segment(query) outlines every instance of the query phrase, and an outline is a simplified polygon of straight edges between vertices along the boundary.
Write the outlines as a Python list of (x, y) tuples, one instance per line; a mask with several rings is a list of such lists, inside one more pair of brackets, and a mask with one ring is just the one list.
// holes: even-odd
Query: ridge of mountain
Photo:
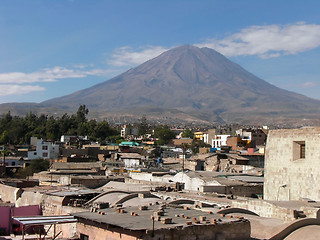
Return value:
[(66, 110), (74, 110), (81, 104), (85, 104), (92, 111), (99, 112), (102, 117), (104, 112), (129, 113), (135, 115), (143, 114), (152, 115), (151, 109), (157, 109), (156, 113), (162, 115), (175, 111), (189, 116), (193, 119), (199, 119), (211, 122), (237, 122), (266, 120), (270, 122), (290, 118), (296, 121), (303, 118), (316, 119), (320, 112), (320, 101), (295, 93), (281, 89), (255, 76), (213, 49), (207, 48), (200, 48), (189, 45), (185, 45), (167, 51), (154, 58), (107, 81), (62, 97), (51, 99), (37, 105), (41, 108), (58, 108)]

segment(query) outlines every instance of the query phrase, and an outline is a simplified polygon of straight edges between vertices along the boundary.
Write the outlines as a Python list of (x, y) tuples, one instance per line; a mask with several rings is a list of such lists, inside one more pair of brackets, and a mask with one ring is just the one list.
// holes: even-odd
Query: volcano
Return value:
[(80, 104), (85, 104), (92, 112), (107, 113), (112, 113), (156, 115), (177, 114), (177, 119), (182, 116), (190, 116), (194, 119), (199, 119), (204, 121), (225, 123), (232, 122), (255, 122), (264, 121), (263, 123), (289, 119), (296, 121), (300, 119), (318, 119), (320, 111), (320, 101), (292, 92), (279, 88), (255, 76), (213, 49), (186, 45), (169, 50), (154, 58), (111, 79), (83, 90), (61, 97), (52, 99), (39, 104), (42, 108), (51, 107), (75, 111)]

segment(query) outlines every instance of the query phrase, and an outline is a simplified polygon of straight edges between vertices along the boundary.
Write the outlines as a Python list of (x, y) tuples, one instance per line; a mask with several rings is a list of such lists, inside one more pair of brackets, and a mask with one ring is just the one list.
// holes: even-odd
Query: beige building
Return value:
[(269, 133), (266, 147), (265, 166), (264, 200), (277, 200), (281, 201), (298, 200), (302, 198), (307, 198), (318, 201), (320, 200), (320, 127), (309, 127), (307, 128), (293, 129), (271, 130)]

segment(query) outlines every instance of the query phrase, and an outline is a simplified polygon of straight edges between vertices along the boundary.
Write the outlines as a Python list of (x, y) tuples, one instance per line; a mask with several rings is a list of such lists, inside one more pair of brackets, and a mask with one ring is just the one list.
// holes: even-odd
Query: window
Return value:
[(89, 240), (89, 236), (84, 234), (80, 233), (80, 240)]
[(293, 160), (301, 159), (305, 159), (306, 153), (306, 146), (305, 141), (294, 141), (293, 144)]
[(305, 158), (305, 143), (301, 144), (300, 145), (300, 158)]
[(47, 145), (43, 145), (45, 146), (42, 146), (42, 150), (48, 150), (48, 146)]
[(48, 157), (48, 153), (46, 152), (45, 151), (42, 155), (42, 157)]

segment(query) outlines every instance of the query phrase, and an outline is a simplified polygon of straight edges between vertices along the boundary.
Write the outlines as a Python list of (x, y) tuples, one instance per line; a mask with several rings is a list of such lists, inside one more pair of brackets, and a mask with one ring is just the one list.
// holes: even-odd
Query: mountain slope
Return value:
[(175, 109), (203, 119), (213, 121), (218, 119), (226, 121), (239, 121), (256, 117), (304, 117), (315, 112), (319, 113), (320, 101), (278, 88), (272, 85), (248, 72), (219, 53), (209, 48), (200, 48), (188, 45), (172, 49), (122, 74), (102, 83), (66, 96), (49, 100), (40, 104), (44, 106), (59, 106), (65, 108), (75, 108), (81, 104), (86, 104), (90, 109), (98, 111), (125, 111), (142, 113), (146, 111), (147, 115), (150, 108), (165, 109)]

